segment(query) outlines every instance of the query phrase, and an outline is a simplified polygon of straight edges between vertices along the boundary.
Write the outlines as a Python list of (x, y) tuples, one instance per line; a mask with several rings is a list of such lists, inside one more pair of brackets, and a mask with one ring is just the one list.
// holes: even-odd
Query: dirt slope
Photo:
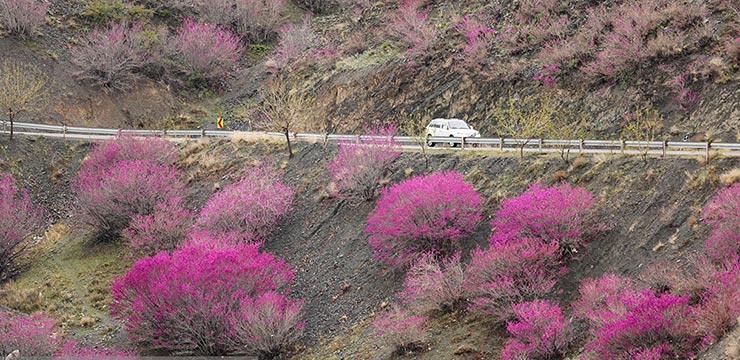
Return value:
[[(194, 208), (201, 206), (214, 190), (232, 182), (257, 162), (268, 161), (285, 169), (285, 179), (297, 193), (295, 209), (264, 247), (285, 259), (298, 271), (293, 294), (306, 299), (305, 311), (307, 323), (304, 343), (309, 346), (323, 345), (300, 354), (296, 358), (325, 358), (364, 359), (385, 357), (373, 344), (369, 327), (373, 314), (380, 311), (383, 303), (392, 301), (402, 282), (403, 274), (389, 270), (373, 259), (364, 229), (373, 202), (358, 204), (325, 196), (329, 179), (324, 162), (337, 150), (331, 144), (326, 152), (322, 144), (299, 144), (295, 158), (287, 160), (280, 143), (253, 143), (237, 140), (210, 140), (182, 145), (181, 166), (193, 191), (190, 201)], [(427, 170), (419, 153), (402, 153), (391, 181), (396, 183), (410, 174), (416, 175), (440, 169), (455, 169), (462, 172), (485, 198), (486, 219), (494, 212), (501, 199), (520, 193), (533, 181), (556, 183), (555, 174), (592, 191), (599, 199), (601, 220), (611, 225), (609, 230), (590, 244), (568, 265), (570, 272), (559, 283), (563, 303), (571, 300), (580, 279), (612, 271), (633, 275), (652, 262), (665, 259), (678, 262), (702, 248), (706, 229), (689, 217), (702, 218), (698, 212), (717, 186), (719, 173), (740, 166), (738, 159), (713, 159), (709, 165), (694, 159), (655, 159), (624, 158), (617, 155), (585, 158), (577, 169), (566, 165), (558, 158), (547, 156), (531, 156), (522, 162), (517, 157), (468, 154), (436, 154), (431, 156)], [(100, 314), (102, 303), (89, 306), (90, 296), (105, 288), (113, 275), (121, 273), (127, 265), (119, 247), (110, 247), (103, 251), (77, 244), (85, 237), (72, 227), (72, 231), (44, 241), (37, 251), (46, 252), (34, 258), (18, 280), (21, 284), (43, 284), (45, 268), (57, 274), (86, 274), (105, 263), (105, 271), (77, 282), (63, 281), (49, 283), (52, 293), (79, 292), (80, 309), (99, 309), (93, 314), (101, 323), (101, 332), (84, 331), (77, 315), (67, 323), (69, 331), (93, 337), (92, 342), (114, 338), (118, 328)], [(9, 146), (5, 144), (2, 169), (14, 172), (29, 186), (34, 197), (60, 214), (56, 219), (66, 224), (75, 223), (65, 215), (74, 205), (68, 184), (87, 145), (40, 139), (23, 139)], [(418, 357), (433, 359), (468, 358), (493, 358), (505, 335), (485, 319), (468, 314), (457, 313), (433, 319), (436, 326), (428, 350)], [(486, 221), (467, 242), (466, 249), (487, 243), (490, 229)], [(50, 167), (61, 154), (66, 154), (61, 182), (54, 181)], [(64, 314), (53, 297), (38, 306), (57, 315)], [(66, 249), (62, 258), (55, 249)], [(78, 254), (83, 261), (73, 260)]]

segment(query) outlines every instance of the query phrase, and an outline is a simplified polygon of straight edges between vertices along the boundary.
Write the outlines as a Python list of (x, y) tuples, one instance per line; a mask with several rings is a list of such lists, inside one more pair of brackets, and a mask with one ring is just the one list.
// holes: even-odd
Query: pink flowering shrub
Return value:
[(186, 18), (172, 41), (173, 58), (178, 70), (187, 80), (190, 84), (199, 85), (217, 85), (224, 81), (234, 70), (237, 66), (242, 53), (242, 48), (240, 44), (240, 38), (227, 29), (211, 24), (198, 23)]
[(398, 0), (398, 9), (390, 14), (386, 27), (386, 32), (392, 37), (403, 44), (406, 48), (410, 56), (417, 56), (424, 55), (432, 45), (437, 36), (437, 30), (434, 23), (431, 22), (427, 10), (418, 10), (421, 5), (421, 0)]
[(337, 193), (341, 196), (356, 200), (370, 200), (374, 198), (382, 181), (393, 169), (393, 164), (400, 152), (393, 138), (396, 128), (392, 125), (384, 127), (372, 128), (365, 128), (363, 132), (370, 135), (361, 136), (355, 141), (340, 141), (339, 149), (335, 157), (327, 167)]
[(18, 349), (22, 357), (51, 356), (55, 354), (61, 345), (62, 337), (61, 330), (55, 325), (55, 320), (43, 314), (38, 314), (29, 316), (24, 314), (15, 314), (8, 312), (0, 312), (0, 355), (5, 356)]
[(516, 197), (504, 200), (491, 223), (493, 230), (490, 240), (491, 243), (506, 241), (513, 238), (522, 237), (537, 239), (549, 243), (558, 243), (564, 254), (576, 251), (582, 247), (596, 227), (591, 216), (592, 207), (597, 202), (590, 193), (583, 188), (573, 187), (566, 183), (550, 187), (537, 183), (533, 183), (524, 193)]
[(70, 59), (77, 69), (74, 75), (80, 80), (89, 82), (104, 89), (121, 90), (128, 90), (139, 77), (139, 71), (152, 61), (146, 52), (144, 41), (141, 34), (141, 27), (137, 24), (132, 25), (126, 22), (112, 23), (106, 30), (95, 30), (83, 37), (80, 42), (79, 46), (72, 49)]
[(235, 349), (242, 349), (250, 353), (260, 354), (268, 358), (273, 358), (301, 336), (305, 324), (301, 319), (301, 309), (304, 301), (295, 301), (282, 294), (274, 292), (268, 292), (253, 298), (245, 298), (240, 301), (238, 315), (230, 319), (229, 325), (232, 330), (228, 337), (229, 345)]
[(135, 160), (149, 161), (162, 166), (173, 166), (178, 157), (178, 152), (176, 146), (171, 142), (159, 137), (136, 137), (129, 135), (123, 135), (110, 140), (95, 144), (91, 153), (84, 159), (80, 171), (81, 177), (93, 176), (112, 169), (122, 161)]
[(172, 167), (159, 165), (153, 162), (142, 160), (120, 161), (111, 169), (92, 174), (82, 169), (76, 185), (82, 221), (94, 229), (100, 239), (111, 239), (116, 237), (129, 223), (134, 216), (153, 214), (159, 204), (165, 203), (171, 199), (182, 197), (184, 190), (184, 184), (179, 180), (180, 172)]
[(184, 191), (184, 185), (179, 179), (180, 173), (173, 167), (178, 155), (175, 145), (165, 139), (151, 137), (141, 138), (125, 135), (96, 145), (82, 164), (79, 175), (74, 184), (78, 196), (82, 222), (92, 227), (100, 238), (115, 238), (128, 224), (135, 215), (151, 215), (159, 204), (164, 204), (175, 198), (182, 198)]
[(373, 325), (376, 337), (375, 340), (378, 345), (395, 353), (404, 353), (415, 349), (423, 345), (428, 340), (428, 327), (426, 324), (427, 316), (415, 315), (403, 310), (398, 305), (393, 305), (391, 309), (384, 314), (380, 315), (374, 320)]
[(714, 259), (719, 260), (729, 258), (736, 258), (740, 253), (740, 184), (734, 184), (726, 188), (720, 189), (714, 197), (708, 202), (703, 211), (703, 213), (706, 223), (712, 227), (712, 231), (706, 242), (706, 248), (709, 255)]
[(559, 276), (564, 273), (564, 269), (560, 269), (559, 250), (556, 243), (545, 243), (535, 239), (522, 238), (504, 242), (493, 243), (488, 250), (477, 249), (471, 252), (471, 260), (465, 270), (465, 278), (464, 287), (471, 299), (471, 309), (493, 314), (499, 322), (512, 318), (514, 304), (541, 298), (551, 292)]
[(194, 214), (184, 207), (180, 198), (169, 198), (165, 202), (156, 204), (152, 214), (134, 215), (123, 233), (124, 240), (130, 247), (134, 255), (138, 257), (145, 256), (153, 256), (162, 251), (172, 251), (185, 239), (193, 228), (194, 220)]
[(19, 189), (16, 183), (9, 174), (0, 173), (0, 280), (4, 279), (12, 269), (15, 261), (25, 248), (25, 240), (30, 236), (43, 230), (45, 226), (45, 220), (43, 211), (32, 204), (29, 194), (25, 189)]
[(103, 348), (93, 348), (85, 347), (79, 344), (75, 340), (71, 340), (64, 343), (54, 357), (66, 359), (70, 358), (83, 359), (111, 360), (118, 359), (135, 359), (136, 357), (132, 351), (115, 350)]
[(594, 338), (586, 346), (589, 359), (633, 359), (637, 353), (644, 357), (657, 352), (664, 356), (670, 356), (678, 358), (690, 358), (693, 354), (692, 350), (696, 343), (696, 338), (693, 337), (687, 324), (690, 314), (688, 298), (667, 294), (658, 296), (648, 290), (642, 290), (634, 296), (624, 298), (626, 311), (622, 316), (615, 316), (594, 331)]
[(436, 310), (448, 311), (457, 308), (465, 299), (465, 293), (463, 288), (464, 278), (464, 268), (460, 260), (460, 252), (447, 259), (439, 260), (432, 254), (423, 254), (408, 271), (404, 283), (404, 290), (398, 295), (404, 305), (419, 313), (425, 313)]
[(507, 323), (507, 329), (512, 337), (508, 339), (501, 355), (501, 360), (536, 359), (551, 359), (562, 358), (571, 340), (569, 333), (570, 321), (565, 319), (559, 306), (543, 300), (537, 300), (512, 306), (516, 319)]
[(495, 31), (494, 29), (487, 26), (478, 20), (469, 15), (465, 15), (461, 22), (455, 25), (455, 28), (465, 37), (466, 41), (462, 49), (460, 56), (462, 58), (464, 66), (469, 69), (479, 69), (488, 57), (488, 44)]
[(248, 350), (266, 354), (278, 351), (299, 336), (303, 325), (297, 318), (302, 303), (284, 298), (295, 275), (288, 264), (268, 253), (258, 251), (258, 245), (240, 244), (219, 248), (191, 242), (171, 253), (164, 252), (138, 261), (123, 277), (115, 279), (112, 289), (112, 314), (123, 320), (130, 337), (143, 349), (160, 349), (170, 353), (219, 356), (242, 352)]
[(612, 78), (641, 65), (653, 58), (670, 56), (680, 52), (689, 45), (694, 44), (709, 36), (701, 27), (706, 15), (706, 9), (699, 3), (678, 4), (669, 0), (641, 0), (621, 4), (613, 8), (609, 14), (609, 19), (604, 23), (603, 34), (597, 35), (597, 44), (601, 45), (593, 60), (582, 67), (582, 71), (591, 76)]
[(38, 26), (44, 23), (49, 4), (48, 3), (34, 0), (0, 0), (0, 24), (5, 30), (9, 31), (13, 34), (23, 37), (31, 37)]
[(740, 314), (740, 263), (736, 260), (727, 260), (717, 263), (713, 263), (700, 259), (694, 264), (698, 268), (697, 281), (704, 287), (698, 302), (691, 308), (692, 326), (695, 335), (701, 337), (704, 343), (710, 344), (718, 340), (735, 325)]
[(481, 219), (480, 207), (481, 203), (480, 197), (471, 185), (465, 181), (462, 174), (452, 171), (443, 171), (424, 176), (417, 176), (384, 189), (375, 209), (369, 215), (366, 231), (370, 235), (369, 244), (373, 250), (376, 258), (392, 266), (407, 266), (422, 253), (430, 252), (440, 256), (449, 256), (459, 249), (459, 243), (478, 226)]
[(226, 187), (214, 195), (203, 208), (196, 222), (196, 230), (206, 231), (217, 237), (231, 237), (239, 241), (251, 243), (264, 241), (269, 234), (275, 230), (280, 219), (289, 212), (292, 208), (294, 194), (291, 188), (280, 181), (281, 172), (263, 166), (250, 169), (239, 181)]
[(606, 274), (600, 278), (584, 280), (579, 288), (580, 299), (572, 304), (573, 309), (576, 316), (587, 319), (591, 325), (591, 329), (597, 329), (614, 320), (625, 315), (629, 310), (628, 308), (629, 302), (639, 298), (644, 294), (634, 288), (631, 279), (617, 274)]
[(312, 18), (307, 15), (300, 24), (286, 24), (278, 29), (278, 34), (279, 42), (275, 49), (271, 59), (278, 69), (293, 65), (301, 65), (300, 62), (310, 62), (311, 58), (311, 50), (318, 45), (318, 37), (314, 30), (311, 22)]

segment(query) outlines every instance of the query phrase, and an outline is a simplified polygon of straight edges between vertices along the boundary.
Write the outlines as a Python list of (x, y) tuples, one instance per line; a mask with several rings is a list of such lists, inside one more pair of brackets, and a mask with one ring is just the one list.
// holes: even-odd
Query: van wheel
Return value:
[(428, 147), (434, 147), (435, 143), (431, 141), (431, 135), (427, 135), (427, 139), (426, 142)]
[[(449, 141), (449, 146), (452, 148), (456, 147), (457, 144), (456, 143), (451, 141), (450, 143)], [(453, 138), (452, 134), (450, 137), (451, 138)]]

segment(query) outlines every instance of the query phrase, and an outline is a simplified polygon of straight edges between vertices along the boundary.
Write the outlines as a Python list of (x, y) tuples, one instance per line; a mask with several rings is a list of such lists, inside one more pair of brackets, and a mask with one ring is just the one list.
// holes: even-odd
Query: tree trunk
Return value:
[(284, 129), (284, 134), (286, 138), (287, 143), (288, 151), (289, 158), (292, 158), (293, 156), (291, 144), (289, 136), (289, 133), (287, 128)]
[(520, 156), (520, 160), (523, 160), (524, 158), (523, 154), (523, 150), (527, 143), (526, 142), (521, 145), (520, 146), (519, 148), (520, 152), (519, 150)]
[(15, 115), (12, 110), (9, 111), (10, 129), (10, 141), (14, 140), (13, 139), (14, 129), (14, 117)]

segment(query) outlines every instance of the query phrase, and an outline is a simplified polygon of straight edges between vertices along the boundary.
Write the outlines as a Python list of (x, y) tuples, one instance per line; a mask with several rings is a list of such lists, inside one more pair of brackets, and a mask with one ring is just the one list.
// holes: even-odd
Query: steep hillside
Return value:
[[(364, 230), (373, 202), (355, 203), (327, 196), (329, 178), (324, 165), (336, 150), (331, 145), (327, 153), (321, 144), (300, 144), (295, 158), (285, 160), (282, 143), (254, 143), (238, 139), (183, 143), (180, 165), (186, 172), (192, 195), (189, 203), (197, 210), (214, 190), (227, 185), (257, 162), (271, 162), (285, 169), (284, 179), (296, 192), (296, 209), (283, 221), (280, 229), (266, 241), (265, 248), (284, 258), (298, 271), (292, 295), (305, 298), (306, 331), (302, 342), (310, 348), (295, 354), (296, 358), (328, 358), (363, 359), (388, 357), (372, 341), (371, 319), (392, 301), (401, 284), (404, 276), (373, 259)], [(440, 169), (454, 169), (463, 173), (484, 198), (486, 219), (491, 216), (502, 199), (519, 193), (535, 180), (551, 185), (563, 178), (593, 192), (599, 200), (598, 218), (609, 228), (567, 264), (570, 272), (558, 281), (559, 298), (565, 305), (574, 299), (579, 280), (611, 272), (636, 275), (648, 265), (662, 259), (681, 264), (701, 250), (708, 231), (700, 222), (700, 209), (717, 188), (719, 174), (740, 166), (735, 159), (714, 159), (707, 165), (695, 159), (647, 159), (601, 156), (582, 158), (573, 165), (565, 165), (558, 157), (532, 156), (523, 161), (507, 156), (432, 154), (427, 169), (419, 153), (402, 153), (390, 182)], [(120, 327), (107, 316), (108, 287), (112, 275), (119, 274), (130, 264), (121, 245), (91, 244), (73, 218), (61, 215), (42, 241), (33, 247), (17, 278), (5, 287), (0, 303), (26, 311), (47, 310), (63, 323), (66, 331), (87, 342), (121, 345)], [(74, 175), (84, 144), (38, 139), (24, 139), (4, 149), (3, 165), (30, 185), (33, 196), (60, 214), (67, 214), (74, 207), (67, 179)], [(433, 334), (427, 349), (414, 357), (436, 359), (465, 358), (496, 358), (506, 334), (483, 316), (457, 312), (432, 318)], [(485, 221), (464, 246), (468, 249), (487, 243), (491, 228)], [(57, 154), (75, 154), (69, 161), (59, 165)], [(56, 182), (51, 166), (60, 167), (63, 181)], [(723, 350), (715, 347), (715, 355)]]

